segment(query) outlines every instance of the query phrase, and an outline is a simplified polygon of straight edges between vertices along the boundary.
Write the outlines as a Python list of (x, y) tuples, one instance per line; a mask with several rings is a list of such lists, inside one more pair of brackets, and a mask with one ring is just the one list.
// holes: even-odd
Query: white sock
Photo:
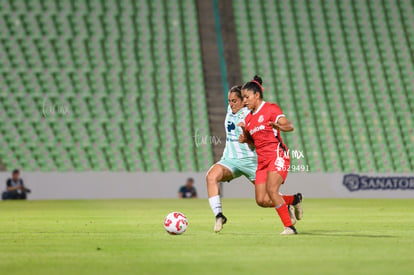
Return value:
[(222, 212), (222, 208), (220, 196), (218, 195), (217, 195), (210, 198), (209, 199), (209, 203), (212, 210), (215, 216)]

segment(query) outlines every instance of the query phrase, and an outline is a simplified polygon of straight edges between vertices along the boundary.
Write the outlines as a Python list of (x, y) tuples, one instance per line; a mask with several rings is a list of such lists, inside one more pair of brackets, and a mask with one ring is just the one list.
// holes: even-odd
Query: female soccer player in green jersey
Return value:
[(207, 173), (206, 179), (209, 201), (212, 210), (216, 217), (216, 222), (214, 227), (214, 231), (217, 232), (221, 231), (223, 224), (227, 221), (226, 217), (222, 214), (221, 200), (219, 194), (219, 187), (218, 182), (229, 181), (242, 175), (245, 175), (250, 181), (254, 182), (257, 165), (257, 157), (253, 148), (250, 148), (248, 144), (239, 143), (238, 139), (242, 132), (241, 128), (237, 126), (238, 123), (243, 121), (248, 113), (248, 109), (244, 107), (241, 92), (241, 86), (233, 86), (228, 93), (228, 101), (229, 103), (224, 126), (226, 130), (226, 145), (221, 160), (212, 166)]

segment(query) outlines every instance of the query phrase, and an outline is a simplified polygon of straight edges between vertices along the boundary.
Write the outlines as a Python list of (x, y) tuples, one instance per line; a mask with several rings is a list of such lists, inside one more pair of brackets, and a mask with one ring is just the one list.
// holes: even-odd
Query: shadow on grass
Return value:
[(299, 232), (300, 235), (322, 236), (331, 237), (353, 237), (372, 238), (394, 238), (397, 236), (387, 235), (377, 235), (360, 233), (354, 232), (334, 231), (319, 231), (317, 232), (308, 231), (304, 232)]
[[(306, 231), (299, 231), (299, 234), (296, 236), (312, 236), (335, 237), (349, 237), (372, 238), (395, 238), (398, 236), (386, 235), (379, 235), (367, 234), (352, 232), (330, 231), (320, 231), (316, 232)], [(233, 232), (221, 232), (215, 234), (219, 235), (223, 235), (242, 236), (246, 236), (244, 237), (250, 236), (254, 237), (261, 236), (271, 236), (278, 235), (280, 234), (270, 233), (265, 233), (261, 232), (251, 233), (241, 232), (243, 233)]]
[(242, 236), (250, 236), (255, 237), (260, 236), (264, 236), (266, 235), (271, 236), (275, 235), (275, 233), (269, 232), (270, 233), (258, 232), (252, 232), (248, 233), (244, 232), (224, 232), (214, 233), (213, 231), (212, 235), (225, 235)]

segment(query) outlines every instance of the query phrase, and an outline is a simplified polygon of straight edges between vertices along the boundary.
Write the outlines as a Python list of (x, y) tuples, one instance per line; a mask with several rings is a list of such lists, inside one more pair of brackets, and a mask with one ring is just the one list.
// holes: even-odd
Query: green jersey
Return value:
[(223, 159), (235, 159), (256, 157), (256, 153), (252, 150), (250, 148), (247, 143), (239, 143), (239, 137), (242, 133), (241, 127), (237, 126), (239, 122), (244, 122), (246, 117), (249, 112), (248, 108), (243, 108), (235, 114), (232, 113), (230, 106), (228, 106), (227, 114), (225, 119), (226, 139), (226, 143), (222, 158)]

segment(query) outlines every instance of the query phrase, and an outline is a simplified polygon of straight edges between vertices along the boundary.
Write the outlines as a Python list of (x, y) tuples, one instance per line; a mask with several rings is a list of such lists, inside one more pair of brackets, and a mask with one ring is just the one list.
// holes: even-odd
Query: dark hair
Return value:
[(190, 177), (190, 178), (187, 179), (187, 182), (194, 182), (194, 179)]
[(19, 170), (18, 169), (14, 169), (16, 170), (13, 170), (12, 174), (14, 175), (15, 174), (19, 174)]
[(229, 90), (229, 93), (236, 93), (237, 97), (238, 97), (242, 100), (243, 100), (242, 96), (241, 91), (242, 86), (241, 85), (237, 86), (238, 85), (234, 86)]
[(260, 98), (263, 99), (263, 91), (264, 89), (262, 85), (263, 82), (261, 77), (257, 75), (255, 75), (252, 80), (248, 82), (243, 85), (242, 90), (250, 90), (254, 92), (254, 93), (258, 93), (260, 94)]

